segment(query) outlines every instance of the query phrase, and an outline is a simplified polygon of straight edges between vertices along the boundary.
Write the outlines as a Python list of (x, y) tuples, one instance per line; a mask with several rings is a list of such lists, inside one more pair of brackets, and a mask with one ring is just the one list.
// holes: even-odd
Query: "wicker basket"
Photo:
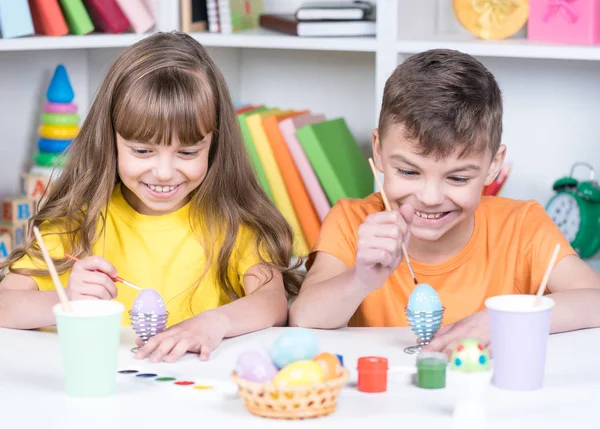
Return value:
[(341, 377), (310, 386), (278, 387), (270, 383), (258, 383), (242, 379), (233, 371), (231, 375), (232, 380), (238, 385), (238, 392), (244, 401), (246, 409), (253, 414), (258, 416), (279, 419), (301, 419), (321, 417), (333, 413), (337, 406), (337, 397), (344, 386), (349, 376), (349, 372), (345, 369)]

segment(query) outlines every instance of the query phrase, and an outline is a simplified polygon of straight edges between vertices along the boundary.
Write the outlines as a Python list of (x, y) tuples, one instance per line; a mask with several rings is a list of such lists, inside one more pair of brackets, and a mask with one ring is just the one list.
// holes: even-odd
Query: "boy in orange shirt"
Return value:
[(308, 274), (290, 311), (290, 325), (319, 328), (337, 328), (345, 326), (408, 326), (404, 311), (414, 284), (406, 263), (402, 263), (401, 242), (405, 241), (415, 274), (420, 283), (428, 283), (436, 289), (445, 308), (443, 326), (425, 351), (447, 351), (464, 337), (474, 337), (488, 346), (489, 334), (485, 298), (505, 294), (531, 294), (536, 293), (557, 242), (562, 246), (546, 287), (554, 302), (551, 330), (557, 332), (600, 326), (600, 276), (579, 257), (538, 202), (481, 196), (481, 189), (495, 179), (504, 161), (506, 149), (501, 143), (503, 109), (501, 92), (492, 74), (473, 57), (456, 51), (434, 50), (411, 56), (396, 69), (386, 83), (378, 127), (373, 133), (372, 146), (376, 167), (385, 174), (384, 189), (393, 210), (386, 213), (380, 193), (375, 193), (362, 200), (340, 200), (331, 210), (324, 222), (318, 239), (307, 261)]

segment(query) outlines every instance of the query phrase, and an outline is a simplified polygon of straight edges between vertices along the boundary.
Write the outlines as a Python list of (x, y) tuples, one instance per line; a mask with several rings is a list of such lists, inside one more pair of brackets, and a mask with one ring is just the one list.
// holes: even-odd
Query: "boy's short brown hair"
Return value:
[(401, 125), (407, 138), (416, 142), (422, 155), (433, 155), (439, 158), (456, 153), (459, 157), (481, 152), (488, 148), (493, 156), (497, 151), (501, 142), (503, 109), (501, 92), (495, 78), (481, 63), (471, 56), (454, 50), (436, 49), (413, 55), (398, 66), (386, 82), (379, 121), (379, 136), (380, 142), (391, 124)]

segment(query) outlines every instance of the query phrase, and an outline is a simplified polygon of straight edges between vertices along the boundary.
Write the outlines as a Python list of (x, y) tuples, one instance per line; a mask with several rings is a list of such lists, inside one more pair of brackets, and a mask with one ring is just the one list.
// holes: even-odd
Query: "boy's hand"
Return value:
[(369, 215), (361, 225), (358, 230), (357, 256), (355, 269), (357, 278), (371, 290), (378, 289), (395, 270), (402, 260), (402, 242), (408, 243), (409, 233), (409, 228), (414, 216), (414, 209), (409, 205), (403, 205), (399, 210), (379, 212)]
[[(151, 338), (135, 355), (136, 359), (143, 359), (150, 355), (150, 362), (155, 363), (162, 361), (169, 362), (175, 362), (188, 351), (198, 353), (200, 360), (207, 361), (210, 355), (219, 345), (227, 332), (229, 322), (227, 318), (215, 310), (208, 310), (166, 329), (161, 333)], [(138, 346), (142, 345), (141, 340), (137, 339)]]
[(117, 288), (112, 279), (118, 276), (116, 268), (102, 257), (96, 256), (91, 256), (74, 263), (70, 274), (66, 291), (67, 295), (70, 300), (86, 299), (104, 299), (109, 300), (117, 297)]
[(478, 340), (483, 347), (490, 347), (490, 338), (488, 314), (486, 310), (482, 310), (467, 317), (451, 325), (446, 326), (440, 329), (435, 335), (431, 343), (426, 346), (421, 350), (424, 352), (444, 352), (449, 358), (455, 346), (461, 341), (466, 338), (474, 338)]

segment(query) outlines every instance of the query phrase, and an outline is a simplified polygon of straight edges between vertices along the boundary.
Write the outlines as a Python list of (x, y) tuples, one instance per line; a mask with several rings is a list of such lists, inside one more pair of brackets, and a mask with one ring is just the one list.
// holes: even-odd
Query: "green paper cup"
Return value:
[(58, 304), (53, 307), (53, 311), (56, 317), (56, 323), (61, 351), (66, 392), (68, 396), (79, 397), (105, 397), (114, 395), (116, 386), (117, 358), (120, 336), (121, 317), (125, 307), (120, 303), (115, 301), (99, 300), (81, 300), (70, 302), (74, 312), (68, 313), (63, 311), (62, 304)]

